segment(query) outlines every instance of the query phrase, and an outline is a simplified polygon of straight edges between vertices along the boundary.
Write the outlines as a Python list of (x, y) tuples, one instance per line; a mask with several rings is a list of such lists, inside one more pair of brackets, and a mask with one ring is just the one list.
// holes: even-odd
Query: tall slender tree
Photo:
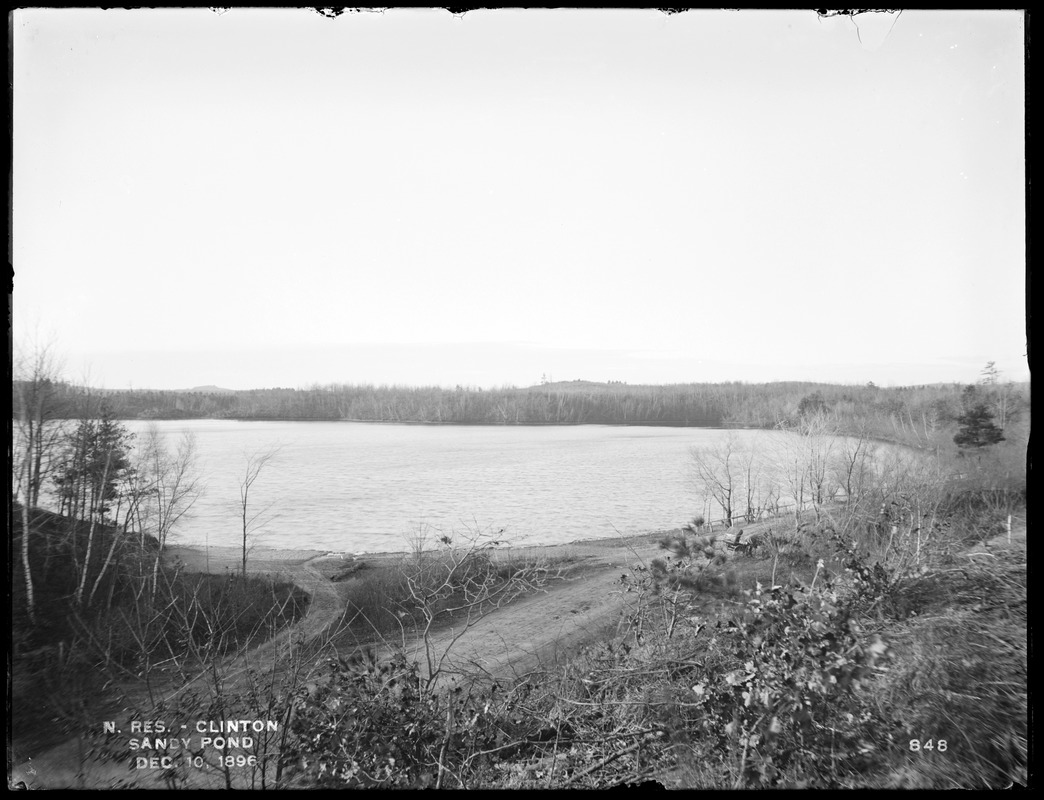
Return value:
[(239, 509), (242, 525), (242, 575), (246, 575), (247, 563), (251, 537), (272, 520), (268, 513), (271, 508), (271, 503), (265, 504), (258, 510), (251, 511), (251, 490), (265, 469), (278, 455), (280, 447), (274, 446), (266, 450), (259, 450), (247, 456), (245, 469), (240, 484), (240, 496)]
[(27, 350), (16, 348), (12, 366), (13, 389), (12, 398), (12, 447), (11, 496), (19, 500), (21, 523), (20, 553), (26, 590), (27, 611), (31, 622), (35, 622), (35, 597), (30, 555), (33, 524), (33, 510), (39, 505), (41, 489), (48, 474), (63, 430), (58, 392), (60, 365), (50, 344), (33, 346)]

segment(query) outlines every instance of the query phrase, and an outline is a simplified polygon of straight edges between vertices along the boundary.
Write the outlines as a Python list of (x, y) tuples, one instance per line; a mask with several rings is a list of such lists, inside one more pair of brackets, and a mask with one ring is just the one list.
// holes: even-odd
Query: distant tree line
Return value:
[[(1001, 382), (994, 375), (974, 385), (942, 384), (886, 388), (801, 382), (650, 385), (603, 384), (580, 381), (498, 389), (384, 386), (336, 384), (297, 389), (275, 388), (238, 391), (187, 391), (120, 390), (100, 392), (114, 417), (125, 419), (344, 420), (378, 422), (489, 425), (547, 425), (608, 424), (667, 426), (775, 428), (818, 413), (831, 416), (835, 429), (927, 447), (942, 433), (952, 437), (959, 419), (973, 411), (990, 413), (1001, 429), (1029, 414), (1029, 385)], [(73, 409), (83, 388), (60, 383), (53, 387), (53, 403)], [(13, 388), (16, 413), (21, 392), (17, 382)]]

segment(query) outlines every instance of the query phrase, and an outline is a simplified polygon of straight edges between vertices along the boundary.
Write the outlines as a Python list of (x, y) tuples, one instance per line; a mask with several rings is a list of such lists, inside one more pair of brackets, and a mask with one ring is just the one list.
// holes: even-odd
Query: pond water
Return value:
[[(320, 549), (342, 552), (406, 551), (420, 529), (450, 534), (489, 529), (513, 545), (553, 544), (679, 527), (698, 513), (719, 514), (700, 494), (692, 475), (690, 448), (712, 446), (728, 433), (720, 429), (605, 426), (510, 427), (506, 426), (445, 426), (332, 422), (246, 422), (219, 420), (125, 422), (128, 429), (139, 434), (154, 423), (172, 451), (185, 431), (195, 435), (199, 473), (207, 489), (172, 532), (170, 544), (240, 546), (242, 534), (240, 487), (250, 454), (279, 448), (250, 489), (248, 515), (259, 513), (261, 526), (251, 539), (259, 546)], [(763, 431), (730, 431), (745, 444), (762, 445), (781, 434)]]

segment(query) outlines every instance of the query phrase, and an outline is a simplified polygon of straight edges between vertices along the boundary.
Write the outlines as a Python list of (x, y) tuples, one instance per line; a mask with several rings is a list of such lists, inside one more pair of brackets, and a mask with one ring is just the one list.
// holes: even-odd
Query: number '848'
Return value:
[(928, 739), (923, 741), (916, 739), (909, 740), (909, 749), (914, 752), (927, 751), (947, 752), (947, 740), (943, 739), (934, 740)]

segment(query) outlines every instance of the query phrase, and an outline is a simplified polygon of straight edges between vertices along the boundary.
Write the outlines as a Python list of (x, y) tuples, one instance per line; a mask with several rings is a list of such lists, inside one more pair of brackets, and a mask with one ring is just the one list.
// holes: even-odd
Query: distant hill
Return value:
[(557, 381), (534, 385), (524, 388), (528, 391), (583, 391), (632, 388), (636, 387), (620, 381), (612, 382), (603, 382), (583, 380)]
[(187, 389), (173, 390), (180, 393), (193, 393), (216, 394), (235, 394), (236, 390), (227, 389), (213, 385), (205, 385)]

